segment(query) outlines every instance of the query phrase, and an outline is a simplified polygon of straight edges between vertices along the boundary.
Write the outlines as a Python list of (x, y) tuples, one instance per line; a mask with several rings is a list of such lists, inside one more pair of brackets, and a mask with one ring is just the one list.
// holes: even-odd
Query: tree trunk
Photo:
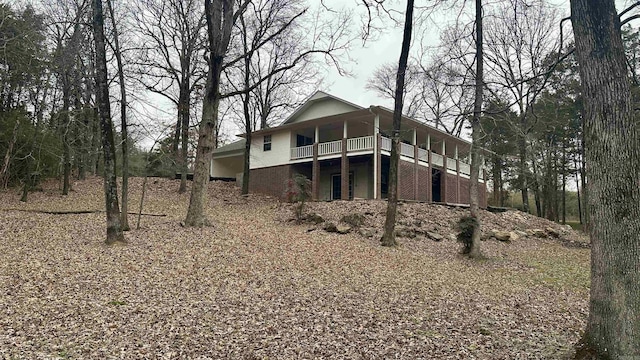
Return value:
[(579, 177), (580, 172), (579, 171), (577, 163), (577, 162), (574, 158), (574, 163), (576, 170), (575, 178), (576, 182), (577, 194), (577, 204), (578, 208), (579, 220), (580, 224), (583, 224), (583, 216), (582, 203), (580, 187), (581, 188)]
[(382, 246), (396, 246), (395, 233), (395, 226), (397, 209), (398, 193), (397, 188), (398, 176), (400, 132), (403, 106), (404, 83), (412, 32), (413, 12), (413, 8), (414, 0), (408, 0), (406, 10), (402, 45), (397, 74), (394, 101), (392, 144), (388, 185), (388, 203), (384, 228), (384, 233), (381, 240)]
[(242, 187), (241, 192), (243, 195), (249, 193), (250, 171), (250, 149), (251, 145), (252, 137), (251, 131), (247, 131), (245, 138), (246, 141), (245, 146), (244, 157), (243, 174)]
[(107, 221), (107, 232), (106, 243), (111, 244), (119, 242), (126, 242), (123, 234), (118, 199), (115, 159), (115, 148), (110, 109), (107, 73), (106, 53), (104, 31), (104, 25), (102, 5), (102, 0), (93, 0), (93, 27), (96, 51), (96, 70), (97, 102), (99, 113), (103, 152), (104, 164), (104, 185)]
[(233, 0), (205, 0), (205, 14), (207, 22), (209, 51), (209, 70), (205, 95), (203, 102), (203, 114), (199, 132), (194, 171), (194, 176), (188, 211), (184, 222), (185, 226), (195, 226), (200, 227), (210, 225), (205, 213), (205, 207), (210, 171), (211, 156), (216, 144), (216, 131), (218, 127), (218, 111), (220, 99), (219, 89), (221, 72), (223, 67), (223, 60), (228, 48), (234, 21)]
[(70, 147), (70, 138), (69, 134), (70, 130), (70, 86), (67, 73), (63, 74), (64, 79), (63, 82), (63, 104), (62, 115), (64, 120), (62, 128), (63, 156), (63, 186), (62, 195), (68, 195), (70, 188), (71, 162)]
[(181, 180), (178, 192), (183, 193), (187, 191), (188, 156), (188, 140), (189, 134), (190, 112), (189, 77), (187, 76), (183, 81), (180, 88), (179, 101), (178, 108), (179, 118), (181, 121), (181, 152), (180, 154), (181, 158), (179, 162), (181, 170)]
[(475, 87), (475, 93), (473, 117), (471, 120), (472, 135), (471, 152), (471, 169), (469, 190), (470, 210), (470, 217), (474, 219), (471, 243), (468, 249), (468, 256), (472, 258), (482, 258), (480, 247), (481, 223), (479, 207), (479, 189), (480, 149), (479, 145), (481, 133), (480, 120), (482, 110), (483, 94), (483, 28), (482, 5), (482, 0), (475, 0), (476, 12), (475, 16), (476, 32), (476, 64)]
[[(526, 160), (527, 156), (526, 141), (526, 136), (523, 135), (519, 142), (520, 157), (519, 158), (519, 172), (523, 210), (524, 212), (528, 213), (530, 212), (528, 190), (528, 186), (527, 165)], [(522, 120), (523, 123), (526, 120)], [(525, 127), (523, 124), (523, 129)]]
[(111, 4), (111, 0), (106, 0), (107, 6), (110, 16), (113, 31), (114, 43), (114, 48), (120, 85), (121, 102), (120, 106), (122, 147), (122, 207), (121, 211), (122, 221), (122, 230), (125, 231), (131, 230), (128, 223), (128, 187), (129, 169), (128, 146), (127, 113), (127, 98), (121, 50), (119, 44), (119, 39), (113, 9)]
[(566, 224), (566, 185), (567, 181), (566, 176), (566, 143), (567, 142), (563, 141), (562, 156), (562, 191), (561, 195), (562, 207), (562, 224)]
[(7, 150), (5, 154), (2, 167), (0, 170), (0, 183), (3, 189), (7, 189), (9, 178), (9, 169), (11, 162), (11, 160), (13, 149), (17, 140), (18, 131), (20, 123), (19, 118), (17, 118), (13, 128), (12, 137), (8, 145)]
[(585, 106), (584, 131), (588, 184), (588, 212), (593, 220), (589, 227), (591, 242), (591, 281), (589, 315), (585, 332), (576, 355), (576, 359), (625, 359), (640, 358), (640, 140), (640, 131), (634, 116), (627, 68), (620, 28), (620, 21), (613, 0), (599, 1), (571, 0), (571, 18), (575, 35), (576, 55), (579, 67)]

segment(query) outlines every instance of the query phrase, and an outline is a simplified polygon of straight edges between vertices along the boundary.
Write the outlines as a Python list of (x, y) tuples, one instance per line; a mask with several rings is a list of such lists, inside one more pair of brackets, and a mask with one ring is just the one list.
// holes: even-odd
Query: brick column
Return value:
[(376, 136), (376, 140), (378, 145), (377, 147), (376, 154), (373, 155), (378, 157), (377, 158), (377, 163), (378, 165), (376, 171), (377, 171), (377, 175), (376, 184), (374, 184), (376, 193), (377, 193), (377, 199), (382, 199), (381, 188), (381, 179), (382, 167), (381, 158), (382, 160), (381, 151), (381, 144), (382, 146), (381, 134), (378, 133)]
[(419, 167), (418, 150), (418, 146), (414, 144), (414, 195), (414, 199), (412, 200), (419, 200), (419, 180), (418, 171)]
[(342, 146), (341, 169), (341, 200), (349, 200), (349, 161), (347, 155), (347, 139), (343, 137), (342, 142)]
[(441, 202), (449, 202), (447, 190), (448, 184), (448, 180), (447, 182), (448, 176), (447, 164), (448, 158), (445, 156), (443, 156), (443, 169), (441, 173)]
[(320, 169), (318, 158), (318, 144), (317, 142), (313, 144), (313, 155), (312, 178), (312, 198), (315, 202), (319, 199), (319, 195)]
[(432, 185), (432, 173), (433, 169), (432, 160), (432, 153), (430, 149), (428, 149), (428, 161), (427, 182), (427, 201), (429, 202), (433, 202)]
[(456, 180), (456, 203), (460, 203), (460, 161), (457, 157), (456, 159), (456, 175), (457, 173)]

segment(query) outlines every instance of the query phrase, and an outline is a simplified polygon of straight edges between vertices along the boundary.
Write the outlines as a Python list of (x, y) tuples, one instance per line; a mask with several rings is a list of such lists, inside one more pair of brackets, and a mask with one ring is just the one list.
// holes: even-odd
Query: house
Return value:
[[(279, 126), (255, 131), (252, 135), (250, 165), (250, 192), (283, 196), (285, 183), (295, 173), (303, 174), (312, 180), (312, 197), (317, 200), (350, 199), (381, 199), (387, 197), (391, 142), (388, 136), (391, 132), (393, 111), (379, 106), (362, 107), (318, 90)], [(405, 116), (402, 121), (398, 189), (399, 199), (451, 203), (469, 203), (470, 164), (465, 159), (469, 158), (470, 142), (454, 136)], [(212, 178), (235, 178), (241, 181), (245, 139), (214, 150), (210, 173)], [(480, 177), (480, 206), (486, 207), (485, 171), (483, 166)]]

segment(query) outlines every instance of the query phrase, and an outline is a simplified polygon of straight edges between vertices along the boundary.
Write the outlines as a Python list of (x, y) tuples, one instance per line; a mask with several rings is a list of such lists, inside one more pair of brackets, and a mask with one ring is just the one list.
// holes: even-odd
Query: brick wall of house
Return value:
[[(470, 179), (460, 178), (460, 188), (459, 199), (459, 203), (467, 204), (470, 203), (469, 191), (470, 183)], [(482, 184), (479, 185), (482, 186)]]
[(486, 183), (480, 183), (479, 186), (479, 206), (482, 208), (486, 208), (488, 204), (487, 203), (487, 196)]
[(429, 181), (428, 173), (431, 169), (423, 166), (419, 166), (418, 171), (418, 195), (416, 200), (423, 201), (428, 201), (428, 190), (431, 185)]
[(399, 161), (398, 176), (398, 198), (406, 200), (415, 200), (415, 196), (414, 192), (415, 190), (415, 177), (414, 164), (406, 161), (401, 160)]
[(457, 183), (456, 179), (456, 175), (448, 173), (447, 176), (446, 193), (444, 201), (450, 203), (457, 203), (456, 194)]
[(277, 166), (264, 168), (254, 169), (251, 170), (249, 186), (249, 191), (252, 193), (259, 193), (273, 196), (281, 199), (284, 197), (285, 187), (285, 183), (292, 175), (292, 169), (291, 165), (283, 165), (281, 166)]

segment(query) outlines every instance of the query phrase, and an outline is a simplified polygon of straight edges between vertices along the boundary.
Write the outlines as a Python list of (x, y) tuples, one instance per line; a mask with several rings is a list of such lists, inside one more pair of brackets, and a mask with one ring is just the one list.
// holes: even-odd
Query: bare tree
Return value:
[[(309, 68), (315, 65), (314, 56), (330, 60), (341, 72), (340, 57), (350, 45), (351, 39), (348, 32), (349, 18), (343, 14), (335, 14), (329, 22), (312, 22), (312, 28), (305, 28), (304, 24), (310, 19), (303, 16), (310, 12), (308, 8), (299, 6), (298, 1), (278, 0), (276, 1), (254, 1), (247, 11), (239, 17), (239, 29), (241, 41), (240, 51), (236, 59), (242, 59), (240, 68), (227, 66), (226, 76), (231, 78), (234, 69), (238, 70), (241, 87), (234, 85), (235, 81), (231, 79), (227, 82), (233, 90), (221, 96), (239, 95), (241, 99), (246, 142), (245, 149), (242, 193), (247, 194), (249, 190), (250, 172), (250, 151), (253, 132), (257, 116), (262, 127), (266, 127), (270, 115), (279, 106), (286, 106), (277, 102), (278, 93), (291, 93), (287, 87), (307, 80), (310, 76)], [(305, 39), (309, 33), (315, 34), (311, 42), (307, 44)], [(265, 61), (267, 66), (263, 66), (259, 60)], [(236, 60), (231, 60), (229, 64), (234, 64)], [(313, 13), (310, 18), (315, 18)]]
[(108, 10), (113, 32), (113, 49), (116, 60), (121, 100), (120, 105), (122, 149), (122, 209), (121, 213), (122, 217), (122, 230), (125, 231), (131, 230), (128, 223), (128, 189), (129, 167), (129, 160), (128, 149), (129, 145), (127, 123), (127, 109), (128, 105), (123, 61), (122, 56), (122, 52), (120, 46), (118, 28), (116, 23), (114, 10), (110, 0), (106, 0)]
[(403, 33), (403, 38), (396, 82), (396, 87), (394, 105), (391, 158), (389, 172), (389, 190), (384, 231), (381, 241), (383, 246), (396, 246), (395, 233), (395, 226), (397, 210), (398, 193), (397, 186), (399, 155), (400, 134), (403, 104), (405, 72), (407, 67), (412, 32), (413, 20), (413, 12), (414, 0), (408, 0), (405, 15), (405, 21)]
[(589, 316), (586, 329), (575, 359), (630, 359), (640, 357), (640, 185), (640, 132), (633, 107), (629, 77), (621, 35), (621, 22), (613, 0), (603, 1), (571, 0), (571, 19), (575, 35), (576, 55), (579, 67), (585, 105), (584, 134), (585, 139), (589, 198), (588, 202), (591, 219), (589, 230), (591, 241), (591, 278)]
[(96, 72), (97, 102), (99, 113), (102, 137), (104, 165), (105, 198), (107, 221), (107, 231), (106, 244), (112, 244), (119, 242), (126, 242), (123, 234), (118, 199), (115, 159), (115, 147), (111, 117), (109, 93), (107, 67), (105, 36), (104, 35), (104, 22), (102, 0), (93, 0), (93, 28), (95, 41), (96, 55)]
[(210, 171), (211, 155), (215, 145), (215, 133), (218, 128), (218, 111), (221, 97), (220, 92), (221, 75), (224, 64), (224, 57), (228, 50), (234, 24), (239, 16), (243, 13), (251, 0), (244, 0), (235, 11), (234, 0), (205, 0), (205, 13), (207, 24), (208, 46), (208, 60), (209, 68), (206, 89), (203, 104), (202, 121), (200, 125), (194, 172), (194, 178), (187, 215), (184, 224), (188, 226), (196, 226), (200, 227), (210, 225), (205, 213), (205, 204)]
[(524, 211), (529, 212), (529, 186), (530, 178), (528, 146), (528, 138), (535, 124), (531, 116), (531, 108), (546, 84), (546, 77), (540, 76), (549, 70), (544, 58), (555, 49), (557, 20), (556, 12), (547, 4), (540, 0), (526, 3), (521, 0), (512, 0), (503, 5), (498, 5), (486, 30), (486, 43), (487, 77), (486, 82), (490, 91), (503, 96), (494, 96), (498, 98), (507, 96), (518, 109), (518, 123), (512, 125), (519, 136), (519, 186), (521, 190)]
[[(182, 193), (186, 191), (186, 175), (188, 171), (188, 158), (190, 115), (195, 92), (201, 87), (205, 76), (204, 65), (204, 53), (206, 38), (203, 34), (206, 22), (200, 0), (138, 0), (133, 14), (136, 28), (140, 35), (140, 49), (137, 62), (140, 81), (147, 90), (162, 96), (176, 106), (177, 116), (173, 144), (174, 159), (180, 168), (181, 176), (180, 186), (178, 192)], [(180, 152), (178, 157), (179, 144)]]
[(473, 220), (473, 231), (470, 244), (468, 248), (468, 256), (472, 258), (480, 258), (482, 255), (480, 247), (481, 222), (479, 208), (479, 188), (480, 154), (480, 148), (479, 148), (481, 133), (480, 121), (482, 109), (484, 85), (483, 78), (483, 67), (484, 63), (483, 54), (483, 23), (482, 0), (475, 0), (476, 9), (475, 18), (476, 31), (475, 32), (476, 54), (475, 91), (475, 98), (473, 112), (473, 116), (471, 122), (472, 133), (471, 154), (471, 171), (469, 188), (470, 210), (470, 215)]

